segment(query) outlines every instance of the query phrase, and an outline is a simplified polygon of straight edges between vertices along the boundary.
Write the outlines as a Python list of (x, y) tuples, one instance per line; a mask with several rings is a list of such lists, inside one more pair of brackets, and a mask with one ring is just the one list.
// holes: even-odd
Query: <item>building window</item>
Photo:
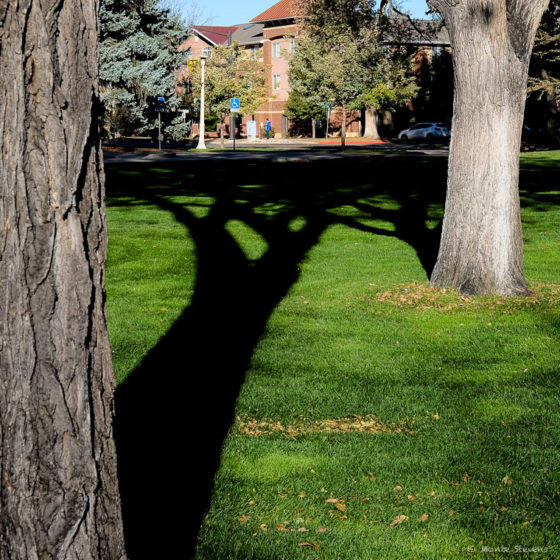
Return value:
[(295, 51), (296, 44), (295, 39), (291, 39), (290, 42), (290, 53), (294, 53)]
[(276, 42), (272, 44), (272, 57), (275, 58), (279, 58), (280, 56), (280, 43), (278, 42)]
[(256, 59), (260, 58), (260, 46), (258, 45), (254, 45), (252, 48), (253, 53), (252, 54), (253, 58)]
[(273, 89), (275, 90), (279, 90), (280, 88), (281, 77), (279, 74), (275, 74), (274, 76), (273, 74)]
[(202, 56), (206, 57), (207, 58), (211, 58), (212, 56), (212, 48), (208, 46), (207, 46), (203, 48), (202, 52)]

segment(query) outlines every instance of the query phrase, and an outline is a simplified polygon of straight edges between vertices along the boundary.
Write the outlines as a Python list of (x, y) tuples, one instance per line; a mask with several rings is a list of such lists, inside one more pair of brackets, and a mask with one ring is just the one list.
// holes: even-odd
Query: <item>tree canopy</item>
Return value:
[[(266, 77), (267, 67), (259, 60), (253, 56), (253, 52), (246, 49), (236, 42), (231, 45), (217, 46), (213, 48), (212, 56), (206, 60), (205, 75), (205, 103), (209, 115), (218, 118), (223, 125), (230, 110), (230, 98), (239, 98), (242, 114), (252, 115), (266, 100)], [(188, 77), (192, 83), (193, 92), (199, 92), (201, 85), (201, 66), (197, 65), (196, 69)]]
[[(349, 110), (370, 107), (377, 109), (412, 98), (416, 91), (413, 77), (408, 73), (410, 65), (400, 48), (388, 46), (386, 41), (390, 28), (390, 18), (378, 12), (374, 0), (308, 0), (301, 3), (301, 32), (296, 49), (290, 60), (289, 77), (293, 93), (314, 106), (329, 102)], [(344, 140), (344, 122), (343, 118), (343, 144)]]

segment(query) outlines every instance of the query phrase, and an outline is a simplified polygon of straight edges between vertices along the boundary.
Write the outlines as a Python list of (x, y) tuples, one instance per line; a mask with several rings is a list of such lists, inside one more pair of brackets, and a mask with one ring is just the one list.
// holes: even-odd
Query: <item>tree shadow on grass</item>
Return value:
[[(395, 236), (414, 246), (427, 271), (434, 264), (439, 234), (425, 225), (429, 208), (442, 203), (445, 166), (437, 168), (420, 158), (406, 158), (414, 165), (395, 174), (395, 165), (363, 159), (316, 163), (242, 164), (234, 162), (167, 165), (163, 170), (139, 165), (109, 169), (108, 191), (113, 206), (144, 202), (170, 212), (187, 227), (196, 247), (197, 276), (192, 300), (179, 319), (116, 391), (116, 416), (115, 431), (119, 461), (119, 476), (127, 547), (130, 559), (187, 558), (193, 554), (198, 530), (209, 501), (223, 441), (232, 422), (235, 403), (256, 344), (263, 333), (270, 314), (299, 278), (299, 265), (329, 226), (339, 223), (375, 234)], [(241, 221), (261, 236), (268, 246), (260, 258), (249, 259), (227, 227), (231, 220)], [(422, 172), (423, 181), (413, 186), (406, 182)], [(196, 204), (196, 197), (214, 202)], [(341, 209), (353, 208), (351, 218)]]

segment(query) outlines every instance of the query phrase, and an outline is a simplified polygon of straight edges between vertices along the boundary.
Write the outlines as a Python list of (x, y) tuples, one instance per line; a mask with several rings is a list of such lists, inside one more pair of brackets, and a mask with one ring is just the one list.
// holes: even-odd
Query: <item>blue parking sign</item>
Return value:
[(230, 111), (233, 112), (240, 112), (240, 99), (238, 98), (231, 98), (230, 101)]

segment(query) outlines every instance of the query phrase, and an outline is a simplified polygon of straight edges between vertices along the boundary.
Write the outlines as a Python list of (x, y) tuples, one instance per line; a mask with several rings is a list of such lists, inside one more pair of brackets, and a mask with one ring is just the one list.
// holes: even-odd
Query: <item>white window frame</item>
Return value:
[(281, 55), (280, 42), (276, 42), (272, 43), (272, 58), (280, 58)]
[(204, 56), (207, 58), (212, 58), (213, 52), (212, 47), (208, 46), (207, 46), (202, 49), (202, 56)]
[(279, 90), (281, 87), (281, 75), (279, 74), (274, 74), (273, 77), (273, 90)]

